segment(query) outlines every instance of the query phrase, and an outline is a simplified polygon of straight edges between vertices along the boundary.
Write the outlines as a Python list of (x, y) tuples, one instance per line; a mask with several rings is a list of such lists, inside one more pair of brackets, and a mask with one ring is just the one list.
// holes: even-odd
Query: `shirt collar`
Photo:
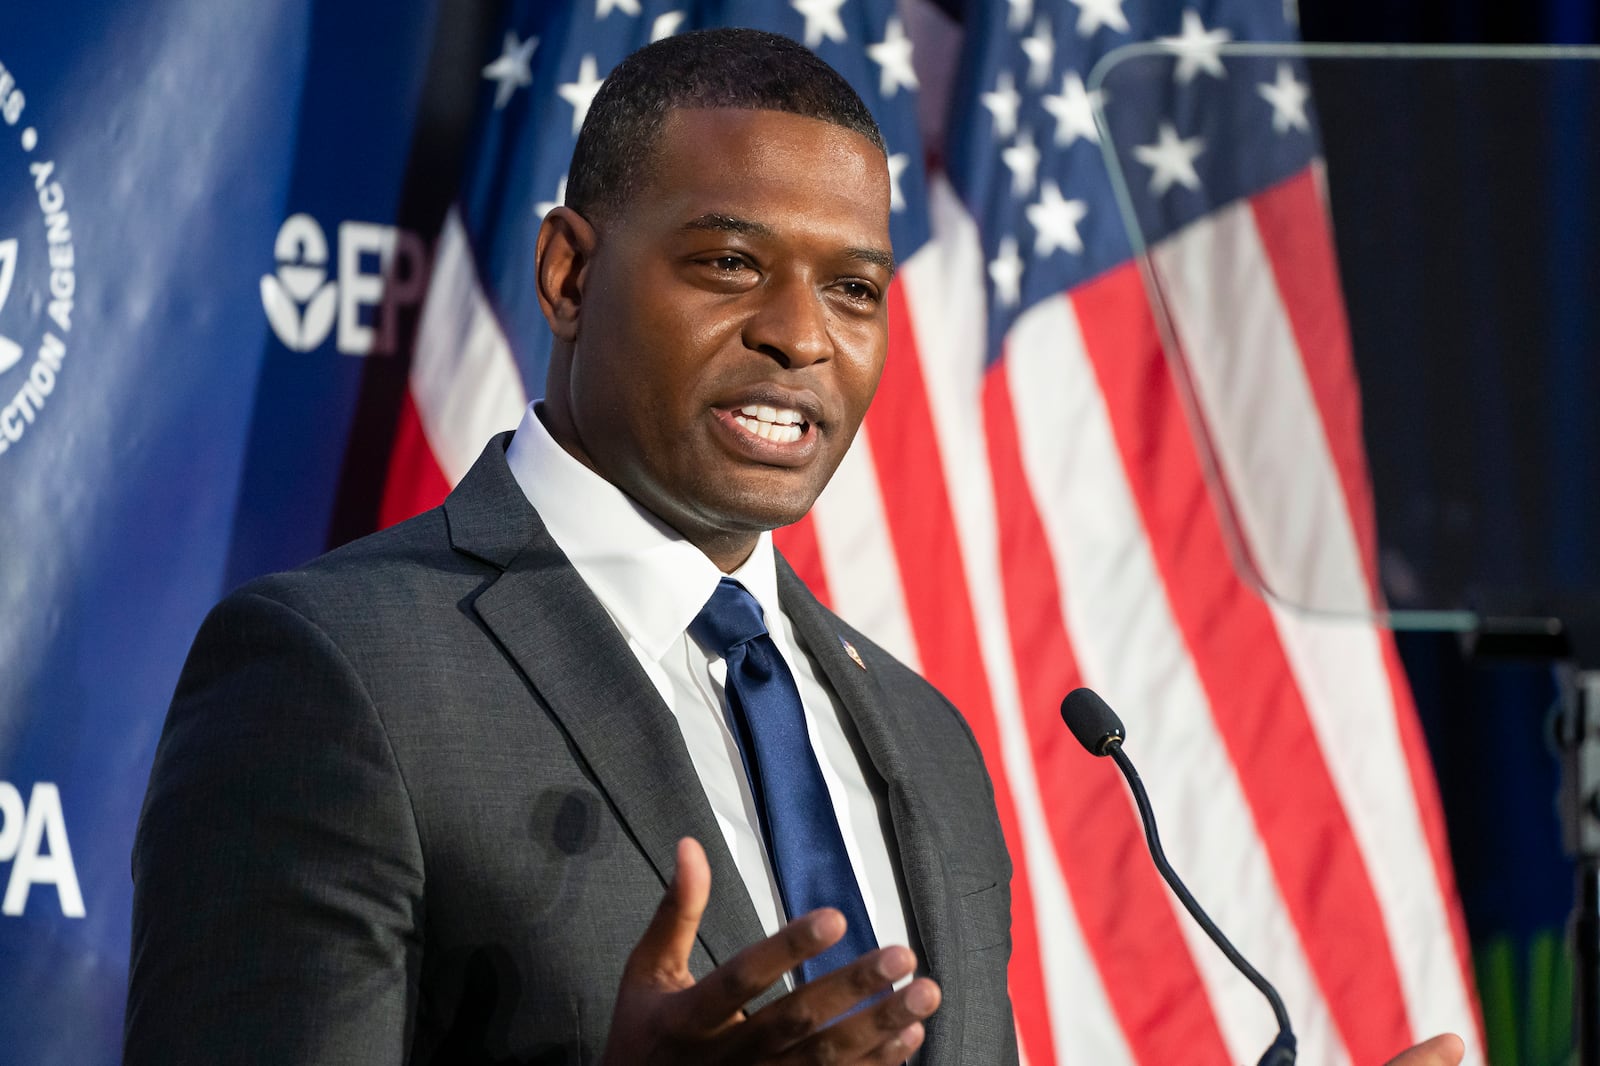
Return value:
[[(505, 455), (513, 476), (557, 544), (624, 634), (653, 660), (660, 661), (685, 631), (715, 590), (723, 573), (705, 554), (614, 485), (567, 453), (552, 437), (530, 403)], [(731, 575), (755, 596), (769, 619), (775, 619), (778, 605), (775, 559), (770, 533), (763, 532), (749, 558)]]

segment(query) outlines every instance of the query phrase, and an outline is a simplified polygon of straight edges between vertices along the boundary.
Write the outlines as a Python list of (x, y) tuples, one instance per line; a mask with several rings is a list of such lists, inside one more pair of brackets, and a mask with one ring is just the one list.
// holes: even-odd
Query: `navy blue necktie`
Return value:
[(688, 630), (701, 646), (726, 658), (727, 688), (736, 734), (787, 914), (792, 919), (824, 905), (841, 910), (849, 925), (843, 940), (800, 966), (803, 979), (809, 981), (849, 963), (877, 945), (824, 780), (809, 741), (802, 704), (794, 678), (767, 631), (759, 603), (740, 583), (725, 577)]

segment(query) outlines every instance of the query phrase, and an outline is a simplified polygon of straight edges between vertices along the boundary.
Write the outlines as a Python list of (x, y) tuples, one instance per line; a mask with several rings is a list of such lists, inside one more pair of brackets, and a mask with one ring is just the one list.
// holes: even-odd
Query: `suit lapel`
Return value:
[(505, 435), (496, 438), (445, 503), (452, 546), (503, 571), (472, 602), (479, 618), (538, 693), (665, 884), (675, 868), (676, 841), (692, 835), (704, 846), (712, 871), (712, 895), (700, 928), (700, 941), (716, 965), (765, 935), (689, 756), (677, 724), (606, 612), (550, 537), (504, 462)]
[[(895, 840), (893, 844), (913, 910), (911, 916), (928, 973), (938, 980), (956, 979), (956, 930), (951, 926), (953, 908), (941, 845), (934, 832), (934, 808), (917, 772), (916, 723), (900, 717), (869, 671), (847, 649), (838, 621), (817, 602), (782, 557), (778, 561), (779, 590), (783, 608), (844, 706), (876, 771), (885, 782)], [(959, 1034), (953, 1033), (954, 1021), (939, 1011), (927, 1022), (928, 1036), (922, 1063), (954, 1062)]]

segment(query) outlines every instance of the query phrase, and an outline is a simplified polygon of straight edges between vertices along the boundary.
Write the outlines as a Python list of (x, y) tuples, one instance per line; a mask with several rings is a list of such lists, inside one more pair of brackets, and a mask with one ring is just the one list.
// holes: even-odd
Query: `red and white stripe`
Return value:
[[(780, 547), (826, 601), (926, 675), (964, 710), (986, 754), (1015, 862), (1012, 985), (1021, 1049), (1030, 1066), (1254, 1062), (1274, 1032), (1270, 1011), (1190, 922), (1150, 866), (1132, 803), (1112, 767), (1085, 756), (1057, 719), (1059, 698), (1078, 683), (1097, 687), (1128, 722), (1128, 749), (1148, 779), (1169, 854), (1203, 904), (1285, 995), (1306, 1062), (1375, 1064), (1431, 1032), (1451, 1028), (1469, 1039), (1468, 1063), (1483, 1062), (1466, 949), (1431, 771), (1391, 639), (1369, 620), (1312, 618), (1286, 600), (1372, 609), (1373, 529), (1355, 385), (1318, 177), (1311, 171), (1188, 228), (1155, 249), (1152, 262), (1187, 369), (1168, 359), (1136, 265), (1128, 264), (1027, 312), (1011, 332), (1002, 361), (984, 366), (984, 260), (975, 225), (946, 183), (934, 175), (929, 196), (935, 239), (905, 262), (890, 292), (891, 350), (881, 389), (855, 447), (807, 520), (779, 533)], [(391, 517), (438, 500), (494, 431), (515, 425), (526, 398), (454, 218), (442, 241), (390, 481)], [(1234, 563), (1245, 559), (1281, 597), (1263, 596)], [(1226, 506), (1206, 486), (1216, 475)]]
[(490, 436), (516, 427), (529, 400), (509, 346), (479, 278), (469, 238), (458, 212), (451, 208), (443, 225), (424, 303), (380, 511), (380, 524), (387, 526), (438, 504), (473, 464)]

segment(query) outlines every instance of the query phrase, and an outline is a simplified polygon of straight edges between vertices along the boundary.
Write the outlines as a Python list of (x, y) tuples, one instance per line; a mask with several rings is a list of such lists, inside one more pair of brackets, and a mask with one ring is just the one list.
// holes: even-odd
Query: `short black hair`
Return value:
[(669, 111), (676, 109), (737, 109), (778, 111), (822, 120), (861, 134), (888, 155), (880, 130), (865, 104), (845, 79), (803, 45), (787, 37), (749, 28), (722, 28), (695, 31), (666, 38), (633, 52), (612, 71), (592, 101), (572, 155), (565, 204), (594, 223), (621, 208), (649, 175), (656, 143)]

